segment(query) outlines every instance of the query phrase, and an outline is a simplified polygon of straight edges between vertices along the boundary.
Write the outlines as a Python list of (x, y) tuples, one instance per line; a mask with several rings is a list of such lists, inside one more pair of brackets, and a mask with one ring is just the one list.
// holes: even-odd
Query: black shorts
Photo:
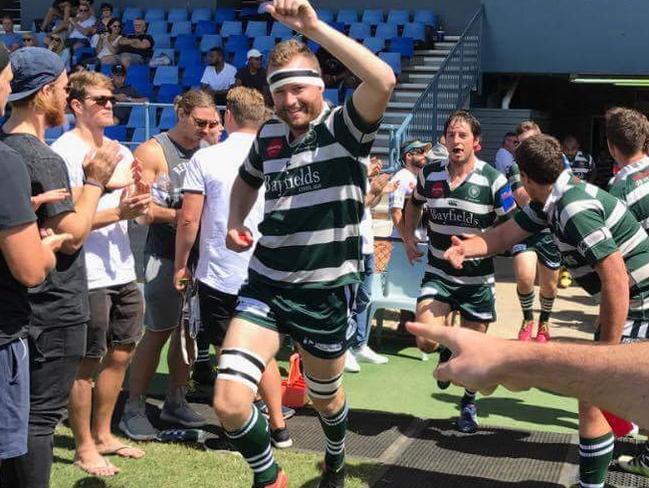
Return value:
[(231, 320), (233, 318), (238, 296), (221, 292), (199, 281), (198, 288), (200, 315), (204, 337), (209, 343), (221, 347)]
[(136, 344), (142, 336), (143, 326), (143, 300), (142, 295), (135, 282), (90, 290), (89, 295), (90, 321), (88, 325), (86, 358), (102, 358), (110, 346)]

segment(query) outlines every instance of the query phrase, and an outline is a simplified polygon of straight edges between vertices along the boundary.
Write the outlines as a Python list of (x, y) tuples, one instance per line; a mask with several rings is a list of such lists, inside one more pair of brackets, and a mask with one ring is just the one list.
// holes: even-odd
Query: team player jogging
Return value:
[(319, 487), (326, 488), (344, 487), (344, 459), (347, 406), (341, 385), (346, 347), (354, 332), (350, 316), (362, 266), (359, 226), (363, 213), (370, 150), (396, 80), (391, 68), (354, 40), (344, 36), (318, 19), (316, 13), (307, 0), (276, 0), (266, 8), (274, 18), (316, 42), (341, 61), (362, 83), (342, 107), (331, 108), (323, 99), (324, 85), (317, 59), (305, 45), (293, 39), (279, 43), (269, 55), (268, 80), (278, 118), (262, 126), (232, 188), (227, 240), (228, 248), (241, 252), (251, 247), (252, 233), (243, 223), (257, 197), (259, 189), (265, 184), (265, 211), (259, 228), (261, 236), (250, 261), (248, 281), (241, 288), (236, 312), (227, 332), (220, 357), (214, 405), (228, 438), (243, 455), (254, 473), (254, 487), (288, 487), (287, 477), (274, 460), (266, 420), (252, 404), (264, 369), (279, 349), (280, 333), (290, 334), (301, 352), (309, 395), (318, 412), (326, 440), (324, 471)]

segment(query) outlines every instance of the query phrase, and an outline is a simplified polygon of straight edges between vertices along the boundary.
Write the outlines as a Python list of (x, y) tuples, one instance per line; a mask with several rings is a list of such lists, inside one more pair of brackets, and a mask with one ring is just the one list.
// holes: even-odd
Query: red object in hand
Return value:
[(251, 245), (253, 243), (253, 239), (251, 238), (247, 232), (243, 231), (239, 231), (238, 234), (239, 238), (247, 245)]
[(627, 435), (632, 431), (634, 427), (632, 423), (613, 414), (605, 410), (601, 410), (603, 414), (610, 426), (616, 438), (623, 437)]

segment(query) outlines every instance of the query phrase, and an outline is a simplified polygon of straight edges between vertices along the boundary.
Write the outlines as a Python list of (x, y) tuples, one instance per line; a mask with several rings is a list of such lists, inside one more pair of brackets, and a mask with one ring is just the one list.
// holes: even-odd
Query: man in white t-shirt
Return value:
[(214, 92), (217, 105), (221, 105), (225, 104), (225, 97), (229, 89), (235, 85), (237, 71), (235, 67), (225, 62), (224, 53), (222, 49), (218, 47), (214, 47), (208, 52), (207, 59), (208, 66), (204, 70), (201, 80), (201, 85), (212, 90)]
[(504, 137), (501, 146), (497, 152), (495, 158), (495, 166), (497, 170), (506, 175), (511, 165), (513, 164), (515, 151), (518, 144), (518, 140), (517, 135), (513, 132), (507, 132)]
[(77, 16), (69, 20), (70, 28), (69, 26), (70, 32), (65, 45), (74, 49), (84, 45), (86, 47), (90, 45), (90, 37), (94, 34), (95, 30), (96, 18), (93, 16), (89, 5), (85, 4), (86, 5), (79, 5), (77, 12)]
[[(183, 184), (183, 206), (177, 223), (174, 279), (177, 289), (182, 291), (189, 276), (188, 262), (191, 250), (197, 238), (199, 239), (199, 258), (194, 277), (198, 282), (199, 307), (205, 335), (218, 351), (221, 347), (234, 312), (240, 287), (247, 278), (248, 265), (252, 255), (254, 246), (245, 252), (239, 253), (227, 249), (225, 245), (231, 190), (240, 166), (249, 153), (257, 132), (267, 117), (263, 96), (256, 90), (244, 87), (236, 87), (227, 94), (224, 125), (229, 136), (224, 142), (202, 149), (195, 153), (187, 168)], [(281, 395), (281, 376), (276, 362), (272, 360), (266, 368), (260, 382), (260, 393), (268, 408), (272, 444), (277, 448), (285, 448), (293, 445), (282, 414)], [(254, 242), (260, 237), (258, 226), (264, 215), (264, 199), (261, 193), (246, 219), (246, 226), (251, 229)]]
[[(127, 221), (146, 213), (151, 198), (147, 186), (139, 182), (124, 189), (106, 193), (100, 199), (93, 223), (93, 230), (84, 245), (89, 294), (90, 321), (88, 325), (86, 355), (81, 363), (69, 399), (69, 416), (76, 443), (75, 466), (93, 476), (111, 476), (121, 471), (104, 458), (107, 453), (129, 458), (141, 458), (144, 454), (143, 450), (125, 445), (111, 434), (111, 418), (130, 359), (142, 332), (143, 300), (135, 281), (134, 261), (127, 231)], [(112, 142), (103, 136), (105, 127), (113, 124), (112, 105), (114, 101), (111, 80), (99, 73), (85, 71), (71, 75), (69, 83), (69, 105), (76, 119), (76, 128), (62, 135), (52, 145), (52, 149), (62, 157), (66, 164), (74, 197), (84, 183), (84, 160), (102, 146)], [(120, 145), (120, 166), (128, 171), (134, 160), (130, 150)]]

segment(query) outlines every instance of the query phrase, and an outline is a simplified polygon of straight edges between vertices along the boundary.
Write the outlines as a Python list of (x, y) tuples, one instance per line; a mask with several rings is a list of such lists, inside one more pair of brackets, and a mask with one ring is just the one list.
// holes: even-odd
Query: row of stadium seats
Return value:
[[(122, 20), (131, 20), (142, 17), (149, 22), (165, 20), (169, 22), (177, 22), (188, 21), (194, 24), (204, 21), (214, 21), (218, 23), (223, 23), (227, 21), (241, 20), (258, 15), (257, 8), (244, 8), (239, 11), (232, 8), (217, 8), (213, 10), (209, 8), (195, 8), (190, 11), (183, 8), (173, 8), (168, 11), (162, 8), (151, 8), (144, 10), (137, 7), (128, 7), (123, 11)], [(412, 11), (405, 9), (389, 9), (386, 16), (382, 9), (366, 9), (360, 12), (352, 9), (341, 9), (336, 12), (329, 9), (318, 9), (318, 17), (326, 22), (339, 22), (349, 25), (360, 21), (369, 25), (375, 25), (385, 22), (393, 24), (403, 25), (412, 21), (435, 27), (437, 23), (437, 18), (434, 11), (426, 9)]]

